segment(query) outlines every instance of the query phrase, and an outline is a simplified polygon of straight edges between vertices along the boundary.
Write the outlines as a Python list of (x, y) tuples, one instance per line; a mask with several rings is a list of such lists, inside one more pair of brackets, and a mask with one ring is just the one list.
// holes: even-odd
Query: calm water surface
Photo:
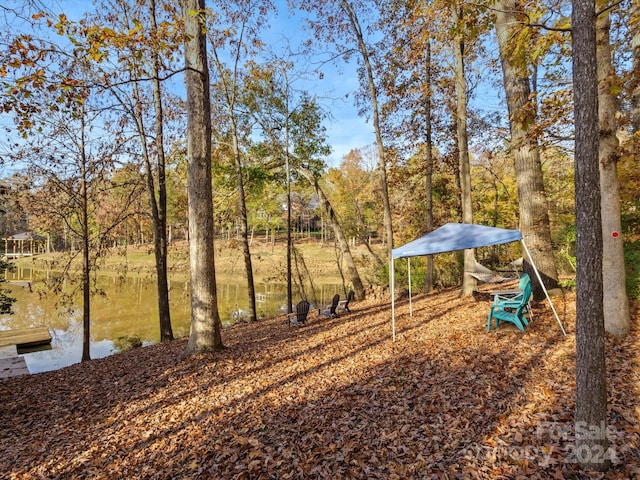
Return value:
[[(14, 315), (0, 315), (0, 330), (45, 326), (49, 328), (52, 336), (51, 349), (23, 354), (30, 372), (34, 373), (58, 369), (79, 362), (82, 355), (82, 301), (81, 296), (71, 305), (62, 305), (60, 297), (48, 291), (44, 283), (50, 272), (23, 268), (6, 274), (7, 283), (2, 284), (17, 300), (13, 307)], [(118, 352), (122, 343), (128, 338), (139, 337), (145, 346), (158, 342), (160, 338), (155, 278), (122, 278), (104, 275), (99, 278), (100, 294), (91, 297), (91, 358), (100, 358)], [(246, 280), (240, 285), (231, 279), (218, 278), (218, 307), (224, 325), (230, 325), (247, 310)], [(176, 338), (188, 335), (190, 326), (190, 305), (188, 282), (170, 280), (170, 303), (172, 327)], [(286, 285), (271, 284), (256, 284), (257, 311), (260, 318), (280, 314), (286, 303)], [(336, 293), (342, 290), (338, 284), (314, 285), (318, 304), (323, 305)], [(294, 293), (294, 303), (300, 297)]]

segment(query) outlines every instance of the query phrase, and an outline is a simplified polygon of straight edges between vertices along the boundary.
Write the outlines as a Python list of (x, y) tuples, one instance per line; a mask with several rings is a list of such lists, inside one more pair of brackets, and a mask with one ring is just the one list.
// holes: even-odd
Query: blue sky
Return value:
[[(349, 65), (341, 62), (339, 67), (331, 64), (323, 64), (321, 69), (323, 73), (322, 79), (315, 75), (313, 80), (302, 81), (296, 86), (318, 96), (326, 109), (331, 112), (331, 118), (326, 123), (328, 141), (332, 148), (332, 152), (327, 160), (328, 165), (332, 167), (338, 167), (343, 157), (353, 149), (365, 147), (375, 142), (374, 125), (365, 118), (358, 116), (357, 109), (354, 104), (355, 93), (359, 87), (356, 70), (357, 65), (354, 57)], [(304, 26), (301, 14), (293, 15), (287, 10), (286, 0), (276, 0), (279, 12), (277, 17), (271, 22), (271, 34), (276, 42), (288, 42), (292, 44), (305, 41), (312, 33), (304, 30)]]
[[(333, 151), (327, 159), (328, 166), (337, 167), (344, 156), (353, 149), (367, 147), (375, 142), (375, 137), (372, 122), (365, 118), (359, 116), (353, 102), (358, 86), (355, 56), (349, 64), (340, 63), (339, 67), (328, 63), (322, 66), (323, 76), (315, 74), (308, 79), (298, 81), (294, 88), (306, 90), (318, 96), (322, 104), (332, 115), (326, 122), (328, 141)], [(276, 0), (280, 14), (270, 22), (270, 31), (265, 33), (271, 40), (270, 46), (277, 50), (280, 42), (294, 45), (307, 39), (312, 33), (304, 31), (301, 15), (293, 15), (288, 11), (285, 0)], [(92, 3), (79, 0), (60, 0), (58, 4), (61, 11), (65, 11), (71, 18), (78, 19), (85, 10), (94, 8)], [(481, 103), (487, 110), (502, 110), (503, 106), (495, 88), (487, 88), (471, 103)], [(175, 82), (182, 83), (182, 77), (176, 77)]]
[[(341, 63), (339, 69), (335, 65), (327, 64), (322, 65), (323, 76), (315, 74), (304, 80), (300, 79), (295, 86), (296, 89), (305, 90), (318, 97), (324, 108), (331, 113), (325, 124), (328, 140), (333, 151), (326, 160), (329, 167), (338, 167), (343, 157), (353, 149), (365, 147), (373, 143), (375, 138), (372, 124), (359, 116), (353, 102), (358, 85), (355, 60), (350, 64)], [(293, 44), (305, 40), (311, 33), (303, 30), (302, 21), (299, 15), (292, 16), (287, 9), (286, 0), (276, 0), (279, 13), (270, 23), (271, 29), (264, 34), (272, 36), (271, 48), (277, 49), (279, 42)], [(79, 20), (85, 12), (93, 9), (93, 3), (85, 0), (57, 0), (55, 9), (66, 14), (72, 20)], [(11, 122), (7, 117), (0, 120), (0, 124), (12, 129)], [(175, 77), (177, 85), (184, 80), (180, 77)], [(0, 175), (7, 173), (0, 171)]]
[[(302, 81), (294, 87), (306, 90), (322, 99), (326, 98), (324, 105), (331, 113), (332, 118), (326, 121), (328, 141), (332, 148), (332, 152), (326, 160), (328, 165), (332, 167), (339, 166), (341, 159), (353, 149), (365, 147), (376, 141), (372, 123), (358, 116), (357, 110), (353, 102), (358, 85), (355, 60), (350, 64), (341, 64), (340, 71), (334, 66), (327, 64), (322, 66), (323, 76), (307, 83)], [(291, 44), (302, 41), (307, 38), (310, 33), (303, 30), (302, 21), (300, 15), (292, 16), (288, 10), (286, 0), (274, 0), (278, 7), (278, 15), (271, 21), (271, 34), (276, 43), (285, 39)], [(77, 0), (59, 0), (60, 9), (75, 19), (79, 19), (83, 12), (93, 8), (93, 4), (87, 1)]]

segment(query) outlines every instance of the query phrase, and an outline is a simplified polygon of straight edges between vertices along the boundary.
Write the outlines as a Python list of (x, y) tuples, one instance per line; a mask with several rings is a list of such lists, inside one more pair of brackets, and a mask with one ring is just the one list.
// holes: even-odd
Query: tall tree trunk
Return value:
[[(640, 0), (633, 0), (631, 25), (632, 37), (633, 76), (632, 89), (632, 119), (633, 131), (637, 136), (640, 129)], [(635, 138), (635, 145), (640, 144), (640, 139)], [(639, 152), (640, 150), (637, 149), (634, 151)]]
[[(156, 198), (153, 189), (149, 190), (150, 201), (152, 208), (154, 232), (154, 248), (156, 268), (156, 279), (158, 299), (160, 334), (161, 341), (173, 340), (173, 334), (170, 315), (169, 294), (167, 272), (167, 203), (163, 124), (164, 118), (159, 75), (160, 65), (159, 53), (154, 49), (153, 58), (153, 93), (155, 116), (155, 137), (157, 161), (158, 201), (156, 206)], [(157, 32), (156, 11), (156, 5), (155, 0), (150, 0), (149, 11), (153, 33)]]
[[(257, 321), (255, 288), (250, 247), (249, 232), (242, 159), (239, 141), (238, 125), (235, 108), (238, 89), (239, 76), (238, 67), (244, 43), (244, 36), (241, 32), (235, 52), (232, 57), (233, 67), (230, 74), (225, 70), (217, 48), (213, 47), (213, 58), (223, 87), (229, 121), (231, 127), (232, 145), (238, 190), (238, 205), (240, 212), (240, 229), (247, 282), (249, 322)], [(246, 18), (238, 21), (240, 30), (244, 33)]]
[[(148, 138), (144, 122), (138, 83), (134, 82), (132, 86), (132, 95), (135, 105), (128, 111), (135, 122), (140, 140), (145, 172), (144, 176), (154, 233), (154, 250), (156, 265), (156, 283), (158, 298), (161, 341), (173, 339), (169, 313), (166, 253), (166, 235), (160, 234), (160, 225), (164, 223), (160, 216), (160, 209), (154, 179), (154, 170), (151, 159), (151, 154), (147, 144)], [(115, 94), (123, 108), (127, 109), (124, 101)], [(165, 212), (166, 210), (166, 196), (165, 198)], [(166, 316), (162, 314), (166, 310)], [(160, 279), (164, 278), (164, 282)]]
[(364, 37), (358, 18), (350, 2), (346, 0), (341, 0), (342, 7), (348, 18), (357, 41), (359, 51), (361, 55), (365, 72), (372, 105), (372, 115), (378, 152), (379, 162), (378, 167), (380, 175), (380, 186), (382, 195), (384, 219), (383, 217), (385, 234), (387, 241), (388, 258), (391, 259), (392, 251), (394, 243), (393, 236), (393, 228), (389, 195), (388, 190), (386, 156), (381, 131), (377, 88), (367, 46)]
[(352, 285), (357, 299), (362, 300), (365, 296), (364, 286), (359, 275), (346, 238), (330, 203), (317, 181), (312, 172), (302, 167), (296, 168), (312, 185), (329, 220), (344, 258)]
[[(558, 288), (558, 275), (553, 253), (550, 225), (537, 135), (534, 131), (536, 120), (535, 103), (531, 101), (531, 91), (528, 77), (519, 66), (527, 65), (524, 58), (515, 58), (516, 54), (522, 56), (521, 49), (516, 50), (517, 45), (511, 40), (514, 33), (512, 26), (520, 24), (521, 9), (514, 0), (497, 0), (495, 5), (496, 13), (496, 28), (511, 130), (511, 150), (514, 155), (517, 180), (520, 216), (520, 231), (546, 288), (553, 289)], [(534, 299), (544, 299), (543, 287), (535, 280), (532, 285)], [(535, 279), (532, 267), (525, 257), (525, 270)]]
[[(144, 176), (154, 233), (154, 249), (156, 265), (156, 284), (158, 297), (159, 315), (159, 322), (161, 337), (161, 341), (172, 340), (173, 336), (170, 319), (167, 268), (166, 206), (166, 185), (164, 169), (164, 154), (162, 136), (162, 104), (160, 98), (156, 98), (156, 87), (158, 95), (160, 94), (159, 85), (154, 83), (154, 108), (156, 112), (156, 144), (159, 185), (157, 192), (154, 179), (154, 168), (152, 164), (147, 135), (143, 115), (143, 109), (137, 80), (132, 83), (132, 96), (134, 104), (130, 107), (115, 91), (114, 94), (122, 106), (129, 114), (135, 123), (140, 141), (145, 172)], [(158, 71), (154, 70), (157, 79)]]
[[(426, 187), (425, 192), (426, 199), (425, 203), (426, 217), (426, 226), (427, 232), (431, 232), (434, 228), (433, 207), (433, 153), (432, 130), (432, 107), (431, 98), (433, 90), (432, 87), (431, 72), (432, 68), (431, 61), (431, 41), (428, 37), (426, 44), (425, 54), (426, 58), (426, 68), (425, 83), (426, 95), (424, 104), (425, 114), (425, 161), (426, 165), (425, 174)], [(427, 255), (427, 267), (424, 288), (425, 293), (430, 292), (433, 288), (434, 255)]]
[(629, 305), (626, 290), (626, 275), (624, 258), (619, 194), (620, 190), (617, 172), (617, 164), (619, 157), (619, 142), (616, 134), (617, 126), (615, 118), (616, 112), (616, 100), (611, 91), (612, 83), (617, 79), (612, 63), (612, 54), (610, 40), (610, 23), (609, 10), (605, 10), (597, 19), (598, 112), (599, 118), (599, 157), (603, 242), (603, 274), (603, 281), (607, 288), (607, 293), (604, 297), (604, 309), (605, 331), (620, 336), (627, 334), (630, 327)]
[(82, 242), (83, 274), (82, 278), (83, 292), (83, 343), (82, 362), (91, 360), (90, 353), (90, 327), (91, 323), (90, 318), (90, 251), (88, 201), (88, 170), (85, 141), (85, 116), (84, 107), (82, 107), (81, 118), (81, 179), (81, 194), (82, 236)]
[[(286, 274), (287, 280), (287, 313), (292, 313), (293, 311), (292, 273), (292, 255), (293, 247), (291, 223), (292, 225), (291, 204), (291, 161), (289, 151), (289, 123), (286, 121), (285, 134), (285, 165), (287, 205), (286, 235), (287, 243), (287, 254), (286, 258), (287, 262), (287, 270)], [(287, 107), (287, 119), (289, 116), (289, 112)]]
[(211, 112), (209, 88), (209, 75), (207, 63), (205, 28), (206, 23), (205, 0), (181, 0), (187, 37), (185, 47), (185, 78), (187, 105), (188, 173), (188, 208), (191, 298), (191, 330), (184, 356), (222, 349), (221, 324), (218, 310), (214, 259), (213, 226), (213, 212), (211, 158)]
[(236, 171), (238, 190), (238, 199), (240, 211), (241, 233), (244, 260), (247, 279), (249, 319), (252, 323), (257, 320), (256, 309), (256, 299), (249, 239), (248, 230), (248, 217), (245, 197), (244, 180), (242, 169), (241, 151), (238, 144), (237, 129), (236, 123), (233, 117), (233, 111), (230, 111), (233, 134), (233, 147)]
[[(462, 217), (463, 223), (472, 224), (473, 220), (471, 189), (471, 181), (468, 145), (467, 120), (467, 87), (465, 74), (464, 51), (464, 39), (460, 32), (456, 37), (454, 42), (455, 58), (455, 87), (457, 103), (456, 119), (457, 129), (457, 142), (459, 159)], [(475, 257), (473, 249), (465, 249), (464, 254), (464, 274), (461, 295), (472, 295), (477, 285), (477, 280), (471, 275), (475, 270)], [(456, 3), (451, 7), (453, 23), (461, 30), (461, 19), (459, 11), (460, 6)]]
[(602, 256), (603, 251), (598, 150), (598, 86), (597, 77), (595, 6), (593, 0), (574, 0), (572, 16), (575, 147), (576, 246), (577, 273), (576, 278), (576, 443), (576, 454), (580, 463), (602, 470), (608, 469), (609, 462), (603, 454), (608, 448), (606, 432), (607, 403), (605, 352), (604, 340)]

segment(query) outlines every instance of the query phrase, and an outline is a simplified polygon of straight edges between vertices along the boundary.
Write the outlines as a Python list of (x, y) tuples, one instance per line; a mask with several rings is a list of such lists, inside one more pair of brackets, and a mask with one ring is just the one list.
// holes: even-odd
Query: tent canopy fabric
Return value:
[(392, 250), (392, 258), (394, 259), (428, 255), (447, 252), (493, 245), (503, 244), (521, 240), (522, 236), (519, 230), (512, 230), (473, 224), (447, 223), (441, 227), (411, 242)]
[[(564, 335), (567, 335), (563, 326), (525, 243), (519, 230), (512, 230), (473, 224), (447, 223), (441, 227), (413, 241), (393, 250), (390, 261), (389, 276), (391, 291), (392, 322), (393, 342), (396, 338), (395, 325), (395, 283), (394, 264), (396, 259), (427, 255), (480, 247), (509, 243), (517, 241), (521, 241), (524, 250), (551, 307)], [(411, 296), (410, 267), (409, 270), (409, 305), (410, 315), (412, 315)]]

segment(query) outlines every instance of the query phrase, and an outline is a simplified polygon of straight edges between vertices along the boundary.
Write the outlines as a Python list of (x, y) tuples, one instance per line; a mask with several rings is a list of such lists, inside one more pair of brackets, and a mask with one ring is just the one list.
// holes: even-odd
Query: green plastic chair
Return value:
[[(494, 296), (493, 305), (503, 304), (503, 306), (508, 305), (508, 302), (513, 302), (513, 308), (517, 307), (522, 296), (526, 285), (531, 283), (530, 277), (526, 272), (520, 276), (518, 288), (509, 290), (496, 291), (490, 292)], [(531, 306), (531, 299), (528, 300), (524, 313), (529, 314), (529, 320), (533, 319), (533, 314)], [(526, 318), (525, 319), (525, 325), (528, 325)]]
[(491, 293), (494, 295), (494, 303), (497, 303), (501, 301), (515, 300), (519, 300), (523, 293), (526, 285), (531, 283), (530, 277), (526, 272), (520, 276), (518, 288), (513, 290), (509, 290), (495, 291)]
[(491, 331), (491, 321), (494, 317), (496, 328), (498, 328), (500, 321), (506, 321), (514, 324), (519, 330), (524, 332), (524, 327), (529, 324), (524, 314), (530, 310), (529, 303), (532, 292), (532, 286), (530, 281), (524, 285), (523, 293), (512, 299), (499, 300), (494, 302), (491, 306), (487, 322), (487, 331)]

